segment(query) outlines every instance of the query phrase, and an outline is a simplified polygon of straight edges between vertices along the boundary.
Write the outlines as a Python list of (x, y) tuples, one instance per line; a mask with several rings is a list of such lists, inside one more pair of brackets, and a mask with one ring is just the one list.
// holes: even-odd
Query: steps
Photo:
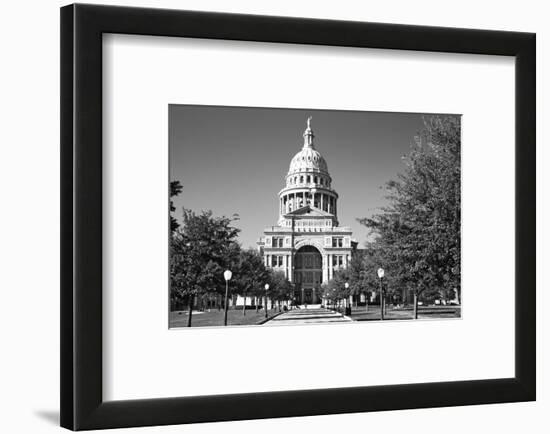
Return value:
[(308, 305), (307, 308), (294, 309), (285, 313), (279, 315), (271, 320), (267, 321), (264, 325), (295, 325), (310, 324), (352, 322), (350, 318), (346, 317), (340, 313), (324, 308), (319, 307), (319, 305)]

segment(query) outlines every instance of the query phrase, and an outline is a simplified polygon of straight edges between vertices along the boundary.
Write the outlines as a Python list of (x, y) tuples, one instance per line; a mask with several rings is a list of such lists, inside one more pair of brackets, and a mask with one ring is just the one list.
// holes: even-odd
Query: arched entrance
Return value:
[(295, 292), (294, 296), (297, 303), (306, 304), (315, 304), (319, 302), (319, 293), (322, 282), (322, 256), (317, 248), (308, 245), (297, 250), (294, 257), (294, 272)]

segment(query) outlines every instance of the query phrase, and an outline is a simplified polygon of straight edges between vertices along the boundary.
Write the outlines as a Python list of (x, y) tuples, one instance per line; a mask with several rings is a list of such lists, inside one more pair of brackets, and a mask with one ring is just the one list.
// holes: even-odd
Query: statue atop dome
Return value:
[(311, 128), (311, 122), (312, 116), (307, 117), (307, 127), (303, 134), (304, 140), (304, 148), (309, 147), (313, 147), (313, 140), (314, 136), (313, 132)]

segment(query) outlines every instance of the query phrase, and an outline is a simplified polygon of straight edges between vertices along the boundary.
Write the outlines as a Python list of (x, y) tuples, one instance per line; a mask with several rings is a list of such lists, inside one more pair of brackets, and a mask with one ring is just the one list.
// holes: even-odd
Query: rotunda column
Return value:
[(324, 283), (328, 282), (329, 279), (328, 274), (328, 261), (329, 255), (326, 254), (322, 256), (322, 283)]
[(290, 282), (293, 282), (294, 280), (293, 267), (293, 255), (292, 253), (288, 256), (289, 262), (289, 274), (288, 278)]

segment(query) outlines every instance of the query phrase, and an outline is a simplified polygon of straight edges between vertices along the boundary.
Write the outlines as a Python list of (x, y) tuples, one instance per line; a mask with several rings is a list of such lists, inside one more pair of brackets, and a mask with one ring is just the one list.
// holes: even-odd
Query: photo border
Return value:
[[(61, 7), (61, 323), (61, 426), (75, 430), (284, 417), (508, 402), (531, 401), (536, 399), (536, 264), (536, 219), (535, 120), (536, 100), (535, 77), (535, 34), (527, 33), (263, 16), (77, 4)], [(514, 56), (516, 61), (515, 94), (516, 221), (515, 244), (515, 377), (501, 379), (376, 386), (135, 400), (102, 401), (102, 107), (102, 34), (109, 33), (335, 46)]]

